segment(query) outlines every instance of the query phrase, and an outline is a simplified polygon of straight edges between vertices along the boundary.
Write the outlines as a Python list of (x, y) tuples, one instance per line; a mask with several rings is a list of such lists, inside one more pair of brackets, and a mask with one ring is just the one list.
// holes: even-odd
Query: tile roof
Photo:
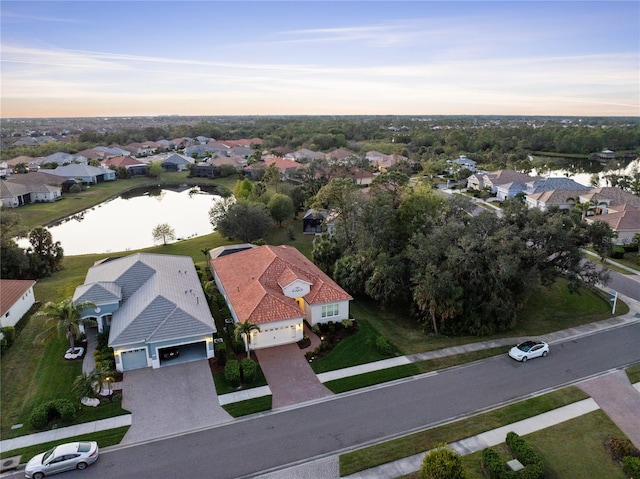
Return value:
[(16, 302), (22, 295), (35, 285), (36, 281), (32, 280), (16, 280), (0, 279), (0, 316), (4, 315)]
[(296, 280), (300, 280), (310, 284), (310, 291), (304, 298), (307, 303), (311, 305), (352, 299), (353, 298), (294, 247), (282, 246), (272, 246), (267, 245), (212, 259), (211, 264), (223, 286), (230, 304), (241, 321), (248, 319), (253, 323), (259, 324), (288, 319), (304, 317), (305, 313), (298, 305), (295, 299), (284, 296), (282, 288)]
[(45, 184), (48, 185), (60, 185), (65, 181), (57, 175), (47, 172), (52, 170), (42, 170), (37, 172), (29, 172), (25, 174), (16, 174), (7, 179), (8, 182), (13, 183), (32, 186)]
[(623, 231), (640, 231), (640, 208), (632, 208), (619, 212), (587, 217), (590, 222), (598, 221), (602, 221), (608, 224), (613, 230), (618, 232)]
[(131, 157), (125, 156), (116, 156), (118, 157), (113, 157), (102, 161), (102, 165), (107, 166), (117, 166), (115, 167), (124, 166), (131, 166), (144, 165), (145, 163)]

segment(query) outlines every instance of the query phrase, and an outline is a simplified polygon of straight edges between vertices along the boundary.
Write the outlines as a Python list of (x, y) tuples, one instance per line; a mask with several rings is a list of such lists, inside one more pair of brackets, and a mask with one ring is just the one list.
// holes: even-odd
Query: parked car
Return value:
[(43, 453), (37, 455), (28, 462), (25, 469), (25, 477), (29, 479), (41, 479), (46, 476), (74, 469), (84, 470), (89, 465), (94, 463), (98, 459), (99, 453), (98, 443), (94, 441), (86, 442), (74, 442), (59, 445)]
[(166, 348), (161, 350), (161, 358), (167, 360), (177, 358), (179, 355), (179, 348), (177, 347), (169, 347), (171, 348)]
[(510, 357), (519, 361), (523, 362), (536, 357), (545, 357), (549, 352), (549, 345), (542, 341), (535, 341), (529, 340), (520, 343), (510, 349), (509, 354)]

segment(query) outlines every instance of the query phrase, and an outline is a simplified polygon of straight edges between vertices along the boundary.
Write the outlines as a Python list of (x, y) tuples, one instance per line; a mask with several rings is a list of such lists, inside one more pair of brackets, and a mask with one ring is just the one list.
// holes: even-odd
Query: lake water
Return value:
[[(580, 184), (587, 186), (591, 186), (591, 179), (593, 175), (598, 175), (598, 186), (603, 187), (610, 186), (605, 177), (610, 174), (625, 175), (632, 175), (640, 170), (640, 160), (636, 159), (628, 164), (625, 168), (601, 171), (596, 173), (590, 173), (578, 172), (567, 170), (556, 170), (544, 173), (540, 176), (547, 177), (567, 177), (575, 181)], [(530, 173), (533, 176), (537, 175), (535, 170)]]
[[(213, 232), (213, 228), (209, 220), (208, 210), (222, 197), (197, 190), (195, 192), (186, 186), (178, 189), (154, 189), (140, 190), (108, 201), (65, 220), (59, 224), (49, 228), (54, 241), (60, 241), (66, 255), (75, 255), (95, 253), (106, 253), (133, 250), (153, 246), (162, 242), (153, 242), (152, 229), (160, 223), (167, 223), (174, 229), (176, 240), (205, 235)], [(31, 246), (27, 240), (20, 240), (19, 244), (23, 247)]]

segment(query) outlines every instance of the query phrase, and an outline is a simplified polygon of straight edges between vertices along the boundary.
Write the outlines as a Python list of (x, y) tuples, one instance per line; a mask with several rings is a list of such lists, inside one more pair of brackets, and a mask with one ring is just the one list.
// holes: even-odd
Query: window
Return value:
[(340, 315), (339, 314), (339, 304), (327, 304), (329, 305), (324, 305), (322, 306), (322, 310), (321, 317), (324, 318), (332, 317)]

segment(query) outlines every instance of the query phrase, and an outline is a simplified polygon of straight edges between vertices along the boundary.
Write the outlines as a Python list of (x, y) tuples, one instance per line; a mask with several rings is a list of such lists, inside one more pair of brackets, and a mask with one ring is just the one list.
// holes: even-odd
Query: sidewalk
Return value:
[[(512, 345), (524, 338), (505, 338), (495, 340), (485, 341), (389, 359), (320, 374), (317, 375), (321, 382), (325, 382), (415, 362), (438, 358), (500, 346)], [(78, 435), (127, 425), (131, 425), (131, 414), (103, 420), (44, 432), (8, 440), (0, 441), (0, 452), (45, 442), (53, 441)], [(551, 344), (571, 338), (575, 338), (640, 321), (640, 302), (623, 295), (618, 296), (630, 306), (630, 312), (625, 315), (540, 336), (537, 338)], [(256, 388), (218, 396), (220, 405), (228, 404), (271, 394), (271, 389), (267, 386)]]
[(132, 418), (131, 414), (127, 414), (119, 416), (57, 429), (52, 430), (0, 441), (0, 452), (9, 451), (38, 444), (55, 441), (86, 434), (126, 426), (132, 425)]

